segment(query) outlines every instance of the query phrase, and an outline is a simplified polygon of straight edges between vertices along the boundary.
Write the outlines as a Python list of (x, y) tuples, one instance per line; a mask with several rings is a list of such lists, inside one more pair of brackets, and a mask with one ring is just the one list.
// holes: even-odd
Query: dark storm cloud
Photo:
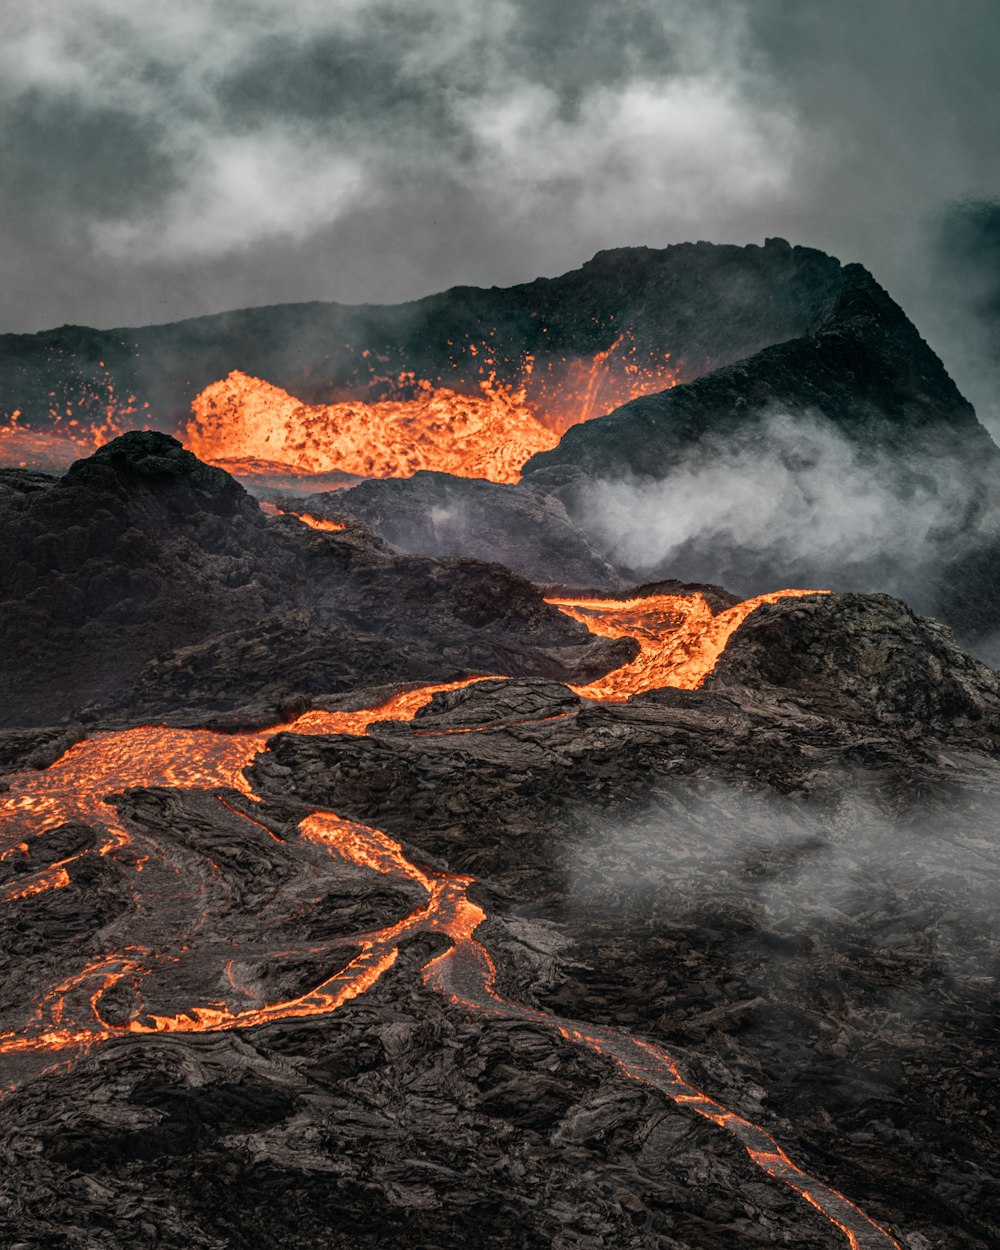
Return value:
[(119, 219), (158, 202), (179, 179), (164, 152), (163, 129), (154, 121), (141, 121), (126, 109), (111, 107), (89, 108), (77, 98), (53, 96), (34, 89), (11, 101), (5, 115), (5, 127), (0, 136), (0, 167), (4, 172), (0, 195), (8, 202), (10, 214), (27, 212), (52, 224), (57, 231), (75, 222), (99, 222)]
[(169, 7), (110, 0), (80, 4), (43, 0), (29, 11), (0, 18), (0, 107), (2, 114), (0, 328), (23, 329), (72, 320), (108, 325), (160, 320), (239, 305), (299, 299), (388, 300), (411, 298), (457, 282), (508, 283), (574, 267), (600, 247), (701, 238), (745, 242), (778, 233), (864, 262), (917, 313), (937, 298), (913, 258), (927, 251), (926, 222), (951, 198), (995, 195), (1000, 31), (992, 0), (863, 4), (858, 0), (625, 0), (497, 0), (485, 5), (426, 0), (176, 0)]
[(961, 202), (950, 206), (933, 220), (929, 233), (930, 264), (923, 301), (926, 306), (928, 331), (942, 346), (950, 366), (984, 422), (997, 438), (1000, 434), (1000, 200)]
[(962, 265), (957, 253), (942, 246), (941, 221), (948, 218), (955, 201), (995, 199), (1000, 191), (1000, 155), (996, 120), (1000, 113), (1000, 21), (995, 0), (965, 0), (959, 4), (942, 4), (937, 0), (838, 0), (838, 4), (769, 0), (749, 7), (751, 37), (771, 78), (792, 84), (799, 127), (807, 134), (822, 134), (832, 156), (803, 189), (789, 232), (846, 258), (865, 262), (906, 308), (996, 435), (1000, 433), (1000, 395), (997, 370), (983, 370), (979, 350), (982, 328), (960, 286), (970, 280), (969, 267), (948, 277), (950, 260)]

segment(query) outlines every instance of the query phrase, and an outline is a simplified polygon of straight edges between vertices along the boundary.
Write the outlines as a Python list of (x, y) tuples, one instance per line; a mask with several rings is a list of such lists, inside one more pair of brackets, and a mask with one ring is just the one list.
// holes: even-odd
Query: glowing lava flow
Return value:
[(454, 922), (444, 929), (454, 945), (427, 965), (424, 981), (459, 1005), (464, 1005), (480, 1015), (527, 1020), (553, 1029), (569, 1041), (611, 1058), (629, 1078), (656, 1089), (678, 1105), (707, 1119), (734, 1137), (743, 1147), (751, 1160), (766, 1174), (788, 1186), (826, 1218), (845, 1236), (852, 1250), (903, 1250), (898, 1240), (842, 1194), (803, 1172), (764, 1129), (729, 1109), (689, 1083), (680, 1072), (676, 1061), (664, 1050), (615, 1028), (589, 1025), (513, 1003), (499, 995), (494, 988), (495, 968), (488, 952), (473, 936), (487, 915), (463, 894), (452, 903)]
[(290, 516), (313, 529), (322, 532), (341, 532), (347, 527), (342, 523), (324, 518), (317, 517), (309, 513), (280, 508), (276, 505), (267, 501), (260, 501), (259, 506), (261, 511), (269, 515), (277, 516), (282, 515)]
[(201, 459), (247, 477), (270, 465), (304, 474), (321, 474), (335, 471), (366, 477), (407, 477), (424, 468), (503, 483), (518, 482), (522, 465), (534, 454), (555, 447), (559, 435), (545, 428), (525, 406), (524, 392), (511, 390), (488, 379), (481, 383), (481, 395), (469, 395), (419, 382), (415, 398), (367, 403), (358, 400), (318, 406), (306, 405), (266, 382), (235, 371), (202, 391), (192, 403), (192, 419), (181, 436), (186, 446)]
[[(267, 381), (236, 371), (202, 390), (192, 402), (192, 417), (180, 437), (198, 457), (244, 478), (339, 473), (364, 477), (405, 477), (423, 469), (516, 484), (526, 461), (534, 454), (551, 449), (570, 426), (605, 414), (636, 397), (676, 386), (680, 376), (667, 357), (642, 359), (629, 332), (621, 332), (607, 348), (590, 356), (536, 358), (528, 353), (518, 362), (502, 358), (490, 343), (466, 344), (464, 350), (479, 363), (479, 394), (469, 394), (405, 373), (389, 381), (406, 391), (408, 398), (368, 400), (358, 398), (325, 405), (308, 405)], [(508, 384), (497, 379), (512, 372), (518, 380)]]
[[(366, 349), (346, 388), (354, 397), (325, 405), (308, 405), (272, 383), (235, 370), (194, 397), (191, 418), (179, 435), (198, 456), (241, 477), (285, 486), (303, 477), (330, 478), (320, 489), (337, 489), (357, 477), (408, 476), (422, 468), (509, 483), (519, 481), (521, 468), (532, 454), (552, 448), (569, 427), (610, 412), (633, 399), (677, 386), (683, 378), (670, 354), (640, 347), (631, 329), (594, 325), (599, 338), (615, 335), (606, 347), (591, 354), (565, 355), (500, 349), (495, 327), (481, 340), (448, 341), (451, 355), (433, 381), (405, 370), (387, 375), (378, 371), (388, 359)], [(117, 392), (112, 370), (101, 361), (81, 373), (71, 368), (64, 394), (51, 391), (43, 428), (25, 425), (21, 408), (0, 415), (0, 464), (63, 471), (73, 460), (132, 428), (150, 429), (150, 402)]]
[[(732, 1135), (761, 1170), (789, 1187), (844, 1234), (852, 1250), (902, 1250), (894, 1237), (838, 1192), (802, 1172), (764, 1130), (689, 1084), (668, 1052), (617, 1029), (584, 1024), (513, 1003), (496, 993), (493, 959), (474, 935), (487, 915), (467, 894), (475, 879), (418, 866), (407, 858), (400, 844), (380, 830), (316, 810), (298, 823), (299, 837), (347, 863), (397, 879), (423, 891), (426, 900), (404, 918), (377, 931), (353, 935), (346, 944), (357, 951), (342, 968), (302, 995), (253, 1006), (206, 1002), (169, 1015), (134, 1009), (118, 1022), (109, 1019), (108, 994), (119, 986), (132, 990), (158, 966), (180, 961), (185, 944), (173, 955), (132, 945), (99, 956), (47, 992), (21, 1028), (0, 1033), (0, 1055), (23, 1061), (78, 1054), (97, 1043), (121, 1036), (249, 1028), (291, 1018), (324, 1016), (373, 987), (397, 959), (401, 942), (422, 932), (442, 933), (452, 945), (423, 969), (426, 984), (479, 1015), (529, 1020), (558, 1032), (564, 1039), (612, 1059), (626, 1076), (653, 1088)], [(141, 872), (160, 851), (152, 839), (141, 840), (149, 854), (137, 855), (134, 838), (103, 795), (137, 786), (236, 791), (256, 801), (244, 772), (276, 731), (302, 734), (361, 733), (377, 719), (410, 719), (437, 692), (466, 686), (476, 678), (403, 692), (374, 709), (342, 712), (311, 711), (287, 724), (256, 733), (229, 735), (161, 727), (100, 734), (76, 745), (46, 771), (12, 776), (10, 789), (0, 797), (0, 810), (17, 830), (0, 859), (30, 851), (24, 828), (35, 838), (71, 820), (86, 820), (107, 831), (99, 852)], [(625, 619), (639, 620), (638, 603), (645, 602), (643, 652), (605, 695), (594, 693), (601, 683), (582, 688), (590, 697), (623, 698), (626, 688), (643, 688), (666, 672), (674, 685), (698, 685), (707, 672), (706, 655), (717, 655), (728, 636), (755, 606), (780, 596), (764, 596), (703, 623), (710, 638), (701, 652), (689, 641), (678, 653), (676, 634), (703, 620), (703, 606), (689, 603), (688, 613), (662, 596), (648, 601), (559, 601), (581, 613), (620, 612), (615, 618), (584, 617), (618, 632)], [(40, 889), (69, 885), (68, 858), (35, 875)], [(673, 659), (663, 666), (656, 665), (655, 621), (670, 632), (665, 650)], [(244, 998), (255, 991), (237, 982), (231, 957), (224, 966), (227, 984)], [(269, 837), (278, 837), (262, 823), (219, 796), (220, 802)], [(23, 888), (7, 895), (8, 903), (32, 896), (36, 891)], [(712, 623), (728, 616), (727, 628), (719, 632)], [(141, 891), (132, 893), (137, 910), (142, 904)], [(479, 726), (479, 733), (505, 726)], [(564, 719), (568, 712), (538, 722)]]
[(716, 615), (702, 595), (658, 595), (624, 600), (551, 598), (546, 601), (583, 623), (595, 634), (612, 638), (633, 637), (640, 643), (640, 654), (632, 663), (586, 685), (571, 687), (581, 696), (598, 701), (623, 702), (635, 694), (664, 687), (698, 688), (714, 669), (731, 636), (756, 608), (785, 598), (827, 593), (822, 591), (786, 589), (745, 600)]

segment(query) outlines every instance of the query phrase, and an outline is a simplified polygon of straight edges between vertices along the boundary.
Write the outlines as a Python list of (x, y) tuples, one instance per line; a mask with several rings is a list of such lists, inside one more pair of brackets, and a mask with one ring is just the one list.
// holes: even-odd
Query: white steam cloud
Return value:
[(589, 487), (582, 508), (584, 529), (615, 564), (643, 575), (670, 575), (685, 551), (739, 551), (747, 568), (759, 557), (771, 566), (793, 570), (802, 565), (831, 572), (857, 568), (871, 561), (890, 562), (905, 576), (915, 573), (960, 527), (968, 506), (968, 485), (958, 464), (940, 457), (931, 472), (908, 473), (904, 457), (866, 452), (821, 416), (804, 417), (772, 412), (723, 442), (707, 440), (689, 452), (660, 479), (602, 480)]

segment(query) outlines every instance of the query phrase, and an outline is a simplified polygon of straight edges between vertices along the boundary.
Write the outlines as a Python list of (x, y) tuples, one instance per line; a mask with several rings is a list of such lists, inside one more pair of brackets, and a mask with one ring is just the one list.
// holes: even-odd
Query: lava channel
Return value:
[[(452, 945), (423, 968), (424, 982), (454, 1004), (480, 1017), (521, 1019), (548, 1027), (571, 1043), (607, 1057), (629, 1078), (652, 1088), (733, 1136), (763, 1173), (785, 1185), (843, 1234), (852, 1250), (903, 1250), (896, 1239), (842, 1194), (802, 1171), (765, 1130), (690, 1084), (666, 1050), (615, 1028), (591, 1025), (510, 1002), (496, 991), (494, 960), (475, 934), (488, 916), (467, 894), (475, 879), (419, 866), (407, 858), (401, 845), (383, 831), (317, 809), (298, 822), (299, 837), (343, 861), (420, 889), (425, 900), (396, 923), (349, 939), (357, 952), (342, 968), (300, 996), (247, 1006), (230, 957), (224, 969), (227, 983), (244, 1001), (195, 1004), (173, 1014), (135, 1010), (121, 1024), (108, 1020), (105, 995), (123, 984), (132, 994), (159, 967), (178, 961), (189, 947), (183, 941), (176, 952), (155, 952), (135, 943), (92, 959), (43, 995), (21, 1027), (0, 1032), (0, 1053), (22, 1071), (8, 1090), (115, 1037), (181, 1032), (200, 1033), (252, 1027), (294, 1018), (326, 1016), (374, 986), (397, 960), (401, 942), (422, 932), (444, 935)], [(74, 746), (45, 771), (12, 775), (0, 807), (11, 833), (2, 856), (28, 848), (25, 827), (34, 838), (71, 820), (83, 820), (105, 830), (98, 853), (141, 875), (162, 852), (151, 837), (134, 837), (104, 796), (133, 787), (159, 786), (239, 793), (250, 806), (259, 801), (244, 773), (273, 733), (362, 734), (376, 720), (409, 719), (438, 692), (463, 687), (482, 677), (402, 692), (375, 708), (348, 712), (310, 711), (293, 721), (264, 731), (232, 735), (157, 727), (99, 734)], [(619, 672), (619, 682), (602, 695), (597, 682), (580, 689), (589, 698), (621, 699), (653, 682), (694, 688), (712, 668), (705, 663), (757, 605), (783, 597), (778, 594), (747, 601), (726, 613), (728, 632), (706, 623), (701, 605), (692, 602), (687, 612), (671, 599), (558, 601), (609, 630), (642, 618), (641, 656)], [(38, 890), (65, 888), (66, 860), (35, 874)], [(219, 793), (216, 798), (264, 836), (278, 838), (266, 825)], [(10, 906), (38, 891), (24, 890), (6, 897)], [(144, 905), (142, 888), (132, 889), (136, 915)], [(700, 630), (711, 635), (700, 650), (693, 637)], [(204, 914), (192, 920), (186, 938), (199, 930)], [(665, 659), (657, 663), (656, 628)]]

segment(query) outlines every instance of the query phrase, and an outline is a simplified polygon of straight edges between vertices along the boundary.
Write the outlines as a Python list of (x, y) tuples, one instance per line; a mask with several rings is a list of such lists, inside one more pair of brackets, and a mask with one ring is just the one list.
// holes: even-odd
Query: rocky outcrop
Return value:
[(295, 697), (342, 691), (356, 685), (450, 679), (485, 671), (573, 679), (615, 667), (630, 656), (629, 643), (598, 640), (549, 605), (527, 581), (502, 567), (468, 560), (419, 560), (393, 554), (363, 529), (323, 536), (288, 518), (266, 518), (250, 495), (225, 472), (203, 465), (168, 435), (134, 432), (114, 441), (55, 481), (26, 477), (25, 488), (0, 496), (0, 725), (46, 725), (68, 716), (205, 720), (248, 707), (248, 714), (266, 719)]
[(682, 453), (705, 438), (723, 443), (737, 435), (761, 412), (773, 407), (798, 416), (819, 412), (840, 432), (870, 449), (907, 453), (916, 439), (923, 454), (945, 450), (973, 463), (979, 455), (996, 465), (1000, 453), (937, 358), (899, 307), (862, 266), (854, 264), (843, 268), (835, 297), (830, 299), (821, 319), (807, 331), (661, 394), (637, 399), (617, 410), (610, 418), (569, 429), (556, 449), (535, 455), (524, 470), (530, 481), (560, 483), (577, 475), (661, 478)]
[(709, 689), (743, 688), (752, 699), (760, 699), (765, 682), (774, 692), (822, 709), (829, 715), (908, 733), (937, 733), (995, 747), (1000, 744), (1000, 675), (959, 649), (951, 630), (932, 620), (917, 616), (904, 604), (885, 595), (834, 594), (782, 601), (759, 608), (735, 634), (708, 682)]
[(309, 496), (288, 505), (317, 516), (336, 518), (349, 516), (363, 522), (393, 547), (408, 554), (427, 556), (467, 556), (499, 563), (538, 583), (555, 583), (611, 589), (623, 585), (621, 578), (569, 519), (561, 502), (551, 495), (480, 480), (424, 471), (404, 479), (369, 480), (351, 489)]

